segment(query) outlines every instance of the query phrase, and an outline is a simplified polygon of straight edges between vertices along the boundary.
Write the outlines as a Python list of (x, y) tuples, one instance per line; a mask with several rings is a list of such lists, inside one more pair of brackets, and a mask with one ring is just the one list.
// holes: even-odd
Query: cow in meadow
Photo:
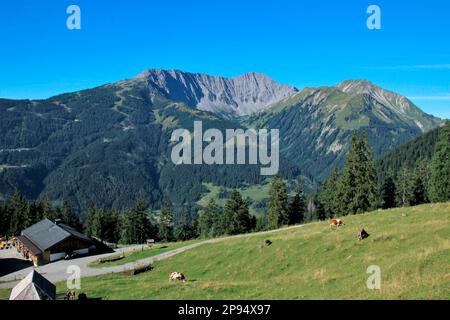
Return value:
[(185, 275), (183, 273), (179, 272), (171, 272), (169, 275), (169, 280), (172, 281), (176, 280), (181, 281), (186, 281)]
[(340, 219), (335, 218), (330, 220), (330, 228), (334, 228), (332, 227), (338, 228), (343, 225), (344, 225), (343, 221)]

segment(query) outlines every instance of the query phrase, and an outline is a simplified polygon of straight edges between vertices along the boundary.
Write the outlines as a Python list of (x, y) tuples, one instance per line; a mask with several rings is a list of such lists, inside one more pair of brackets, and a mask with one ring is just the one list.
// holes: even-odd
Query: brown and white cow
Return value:
[(171, 272), (169, 275), (169, 279), (170, 281), (177, 280), (182, 281), (186, 281), (185, 275), (183, 273), (179, 272)]
[(330, 228), (334, 227), (333, 226), (338, 228), (339, 227), (345, 224), (343, 222), (341, 219), (337, 219), (335, 218), (330, 220)]

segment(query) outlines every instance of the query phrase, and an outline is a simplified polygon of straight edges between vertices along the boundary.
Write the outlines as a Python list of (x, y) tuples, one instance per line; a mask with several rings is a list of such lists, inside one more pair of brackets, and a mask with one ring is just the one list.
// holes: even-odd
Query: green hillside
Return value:
[(313, 176), (316, 181), (322, 182), (327, 178), (334, 167), (341, 167), (349, 148), (353, 131), (363, 131), (367, 129), (369, 143), (375, 157), (379, 157), (401, 145), (441, 125), (442, 121), (425, 114), (405, 98), (376, 86), (366, 81), (349, 81), (333, 87), (307, 88), (300, 92), (273, 105), (269, 108), (242, 119), (243, 124), (249, 127), (264, 128), (275, 128), (280, 130), (280, 151), (283, 156), (294, 163), (300, 164), (301, 168)]
[[(439, 134), (445, 127), (443, 126), (432, 130), (408, 142), (389, 152), (377, 160), (377, 166), (384, 181), (385, 175), (391, 171), (398, 172), (404, 164), (411, 168), (417, 165), (420, 160), (424, 160), (429, 161), (432, 157), (434, 153)], [(447, 121), (445, 126), (450, 127), (450, 121)]]
[[(279, 230), (268, 234), (254, 234), (228, 239), (218, 243), (206, 244), (163, 261), (156, 262), (154, 271), (135, 276), (111, 275), (82, 279), (82, 290), (90, 297), (101, 297), (105, 299), (319, 299), (447, 299), (450, 295), (450, 276), (448, 267), (450, 259), (450, 203), (445, 203), (374, 212), (362, 215), (344, 217), (345, 225), (339, 230), (330, 230), (327, 222), (318, 222), (299, 227)], [(370, 290), (365, 287), (369, 275), (365, 272), (370, 265), (378, 265), (381, 269), (381, 290)], [(186, 273), (188, 282), (168, 282), (168, 274), (172, 270)], [(371, 236), (360, 242), (355, 238), (359, 227), (364, 227)], [(267, 238), (274, 242), (270, 247), (261, 246)], [(60, 284), (57, 291), (64, 291), (64, 284)], [(1, 296), (7, 296), (8, 291), (1, 291)]]

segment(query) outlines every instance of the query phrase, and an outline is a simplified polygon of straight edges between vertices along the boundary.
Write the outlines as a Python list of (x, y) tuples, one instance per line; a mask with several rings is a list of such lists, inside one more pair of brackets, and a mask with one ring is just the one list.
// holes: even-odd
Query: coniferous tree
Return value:
[(162, 204), (159, 216), (158, 227), (158, 235), (159, 239), (166, 241), (172, 241), (173, 239), (173, 219), (174, 215), (172, 205), (168, 199), (169, 198), (165, 198), (162, 203)]
[(182, 206), (184, 207), (182, 208), (176, 224), (174, 228), (174, 236), (177, 241), (185, 241), (193, 238), (195, 234), (194, 229), (191, 218), (190, 207), (190, 205), (186, 206)]
[(39, 199), (38, 202), (38, 206), (40, 209), (41, 220), (45, 218), (50, 219), (48, 220), (54, 221), (56, 218), (56, 211), (51, 204), (50, 201), (47, 196), (43, 196), (45, 197)]
[(330, 217), (341, 215), (346, 212), (345, 206), (343, 199), (343, 189), (341, 186), (341, 178), (337, 168), (334, 168), (331, 173), (330, 176), (322, 188), (319, 195), (320, 201), (323, 206), (323, 209), (325, 216)]
[(357, 182), (355, 198), (353, 202), (352, 212), (361, 213), (376, 208), (377, 204), (377, 175), (373, 159), (372, 153), (368, 144), (367, 130), (365, 131), (360, 140), (357, 150), (357, 167), (358, 169), (356, 177), (356, 182)]
[(409, 206), (411, 203), (413, 195), (412, 177), (409, 168), (404, 164), (397, 176), (395, 190), (396, 188), (396, 198), (397, 206), (402, 207)]
[(136, 228), (136, 243), (143, 243), (147, 240), (150, 228), (150, 219), (149, 221), (150, 214), (147, 208), (144, 197), (139, 197), (135, 203), (131, 210), (134, 212)]
[(412, 189), (412, 196), (411, 205), (418, 205), (430, 202), (429, 201), (428, 196), (429, 172), (429, 169), (426, 161), (419, 161), (415, 169), (413, 174)]
[(307, 211), (307, 215), (305, 215), (305, 222), (309, 222), (317, 220), (321, 221), (326, 219), (327, 218), (327, 214), (325, 210), (320, 196), (319, 193), (315, 192), (310, 197), (308, 201)]
[(256, 232), (267, 231), (268, 229), (268, 216), (267, 214), (263, 214), (263, 215), (256, 217), (256, 219), (254, 231)]
[(36, 202), (34, 201), (30, 203), (28, 207), (28, 216), (30, 225), (32, 225), (40, 221), (39, 216), (39, 208)]
[(288, 203), (288, 199), (285, 182), (279, 176), (275, 176), (272, 180), (269, 193), (269, 202), (268, 225), (269, 229), (275, 229), (280, 227), (289, 223)]
[[(137, 233), (135, 221), (135, 215), (133, 211), (132, 210), (128, 210), (124, 212), (121, 225), (122, 229), (121, 240), (122, 243), (129, 244), (135, 244), (136, 242), (136, 235)], [(96, 216), (93, 220), (93, 224), (92, 228), (98, 235), (98, 228), (97, 223), (98, 212), (96, 212)]]
[(235, 190), (230, 193), (230, 196), (225, 205), (223, 214), (225, 218), (224, 222), (226, 222), (225, 229), (225, 233), (231, 235), (241, 234), (249, 232), (252, 228), (252, 219), (249, 212), (248, 204), (243, 200), (241, 194)]
[(10, 212), (5, 204), (6, 203), (1, 203), (0, 206), (0, 237), (1, 237), (8, 234), (9, 233), (11, 216), (10, 217)]
[(382, 208), (385, 209), (394, 208), (396, 205), (396, 195), (395, 182), (393, 177), (390, 173), (382, 185), (381, 194)]
[(343, 190), (342, 198), (346, 211), (353, 214), (365, 212), (376, 207), (377, 203), (377, 177), (371, 151), (368, 145), (367, 136), (365, 132), (360, 139), (355, 131), (352, 139), (352, 145), (348, 154), (344, 168), (342, 179), (339, 187)]
[(215, 237), (220, 235), (224, 233), (220, 213), (222, 209), (218, 206), (213, 198), (211, 198), (207, 205), (204, 209), (200, 211), (197, 217), (197, 231), (200, 237), (204, 238)]
[(62, 206), (60, 209), (60, 218), (64, 224), (65, 224), (76, 229), (81, 231), (82, 226), (81, 225), (79, 220), (75, 214), (73, 212), (67, 201), (64, 201)]
[(436, 146), (434, 155), (431, 161), (430, 172), (430, 180), (429, 197), (432, 202), (447, 202), (450, 198), (450, 128), (450, 121), (447, 121), (444, 127), (441, 128)]
[(132, 208), (126, 211), (124, 216), (122, 219), (122, 242), (127, 243), (131, 243), (140, 244), (144, 243), (149, 235), (149, 230), (151, 230), (150, 212), (147, 209), (144, 198), (140, 197), (134, 204)]
[[(94, 224), (95, 236), (101, 240), (111, 243), (117, 243), (120, 239), (120, 218), (117, 212), (112, 210), (99, 210), (95, 212)], [(142, 231), (136, 230), (136, 236), (129, 243), (143, 243), (146, 236), (146, 230)], [(147, 227), (144, 223), (143, 228)], [(135, 215), (138, 216), (138, 214)]]
[(94, 203), (91, 202), (88, 207), (86, 217), (83, 228), (86, 235), (93, 237), (97, 236), (97, 209)]
[(341, 185), (343, 192), (342, 202), (345, 206), (344, 210), (343, 215), (347, 215), (349, 213), (356, 213), (357, 208), (354, 207), (355, 203), (354, 200), (356, 196), (357, 181), (358, 161), (358, 152), (359, 140), (358, 136), (356, 132), (354, 132), (352, 139), (351, 147), (347, 156), (342, 176)]
[(28, 204), (26, 200), (22, 195), (18, 189), (16, 189), (8, 203), (8, 209), (10, 212), (11, 219), (10, 220), (10, 234), (18, 235), (23, 230), (30, 226), (30, 221), (28, 215)]
[(304, 222), (304, 216), (306, 209), (306, 205), (305, 201), (306, 201), (302, 191), (300, 183), (299, 182), (296, 188), (296, 192), (294, 197), (289, 205), (289, 223), (290, 225), (302, 223)]

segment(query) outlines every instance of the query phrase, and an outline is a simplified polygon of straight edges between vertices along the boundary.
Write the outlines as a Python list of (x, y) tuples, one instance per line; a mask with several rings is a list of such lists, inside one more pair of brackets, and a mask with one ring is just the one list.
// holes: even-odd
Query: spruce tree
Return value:
[(223, 229), (224, 228), (220, 225), (222, 221), (221, 220), (219, 214), (220, 209), (213, 198), (211, 198), (208, 203), (204, 209), (200, 211), (197, 217), (197, 231), (200, 237), (205, 238), (214, 237), (220, 235)]
[[(96, 237), (102, 241), (105, 241), (111, 243), (117, 243), (120, 239), (120, 218), (117, 212), (112, 210), (102, 209), (100, 210), (92, 211), (90, 212), (89, 223), (91, 224), (90, 235)], [(142, 243), (142, 240), (137, 238), (138, 233), (136, 229), (130, 229), (129, 238), (123, 242), (130, 243)], [(130, 228), (135, 228), (136, 225), (130, 220)]]
[(137, 200), (133, 206), (131, 210), (134, 212), (136, 228), (136, 243), (144, 243), (147, 239), (150, 228), (149, 212), (148, 212), (144, 197), (140, 196)]
[(8, 203), (8, 209), (10, 212), (11, 217), (10, 224), (10, 234), (18, 235), (23, 230), (30, 226), (30, 221), (28, 215), (28, 204), (26, 200), (22, 195), (18, 189), (16, 189)]
[(97, 236), (97, 209), (94, 203), (91, 202), (88, 207), (86, 217), (83, 228), (86, 235), (93, 237)]
[(63, 205), (61, 208), (61, 212), (60, 217), (63, 223), (76, 229), (81, 231), (81, 225), (79, 220), (77, 216), (75, 215), (67, 201), (63, 201)]
[(367, 135), (366, 131), (360, 139), (355, 131), (352, 138), (352, 144), (345, 163), (342, 179), (338, 188), (342, 190), (342, 202), (344, 205), (342, 209), (349, 213), (355, 214), (364, 212), (373, 209), (377, 206), (378, 199), (377, 194), (377, 177), (371, 150), (369, 148)]
[(10, 211), (9, 211), (7, 206), (3, 203), (1, 203), (0, 206), (0, 237), (7, 235), (9, 233), (11, 216), (10, 215)]
[(428, 163), (424, 160), (420, 160), (417, 164), (413, 174), (412, 191), (412, 196), (411, 205), (418, 205), (430, 202), (429, 201), (428, 196), (429, 172)]
[(55, 217), (55, 211), (50, 201), (47, 196), (44, 196), (40, 201), (40, 205), (42, 209), (43, 213), (43, 218), (48, 218), (48, 219), (53, 221)]
[(172, 205), (168, 198), (164, 198), (162, 204), (159, 216), (158, 227), (158, 235), (159, 239), (163, 240), (168, 242), (173, 240), (173, 222), (174, 214), (173, 210)]
[(250, 215), (248, 205), (242, 198), (241, 194), (238, 191), (234, 190), (230, 194), (230, 196), (226, 203), (224, 207), (224, 215), (226, 219), (224, 222), (228, 224), (225, 227), (225, 233), (231, 235), (241, 234), (246, 233), (250, 231), (252, 227), (252, 219)]
[(365, 131), (360, 139), (357, 151), (357, 167), (358, 169), (356, 177), (356, 182), (357, 182), (355, 198), (353, 202), (353, 212), (362, 213), (376, 208), (378, 200), (377, 197), (377, 174), (376, 172), (372, 154), (368, 142), (367, 131)]
[(269, 229), (275, 229), (280, 227), (289, 223), (288, 204), (288, 199), (285, 182), (279, 176), (275, 176), (272, 180), (271, 185), (269, 192), (269, 202), (268, 225)]
[(345, 162), (342, 178), (340, 183), (340, 187), (342, 187), (342, 202), (344, 206), (342, 214), (346, 215), (349, 213), (356, 213), (358, 208), (355, 207), (355, 203), (357, 184), (358, 160), (358, 155), (359, 139), (356, 131), (353, 133), (351, 146)]
[(299, 182), (296, 188), (296, 192), (294, 197), (289, 205), (289, 224), (292, 225), (302, 223), (304, 222), (304, 216), (306, 209), (305, 197), (304, 196), (301, 187), (300, 183)]
[(30, 225), (32, 225), (40, 221), (39, 216), (39, 209), (38, 204), (34, 201), (30, 203), (28, 209), (28, 216)]
[(324, 214), (328, 217), (332, 217), (346, 213), (346, 206), (343, 200), (343, 189), (341, 186), (341, 178), (337, 168), (334, 168), (331, 173), (330, 176), (324, 184), (321, 190), (319, 196), (321, 204), (322, 202)]
[(409, 206), (411, 203), (413, 195), (412, 176), (409, 169), (405, 163), (400, 170), (397, 176), (395, 190), (396, 188), (396, 198), (397, 206), (402, 207)]
[(389, 174), (383, 183), (381, 191), (381, 195), (382, 207), (384, 209), (394, 208), (396, 205), (396, 195), (395, 182), (393, 177), (392, 174)]
[(324, 208), (320, 195), (316, 192), (311, 195), (311, 196), (309, 200), (308, 209), (308, 213), (305, 217), (305, 222), (310, 222), (316, 220), (322, 221), (326, 219), (327, 218), (327, 214)]
[(185, 241), (193, 238), (194, 236), (194, 230), (191, 218), (190, 207), (190, 205), (186, 205), (188, 206), (183, 206), (177, 220), (174, 230), (174, 236), (177, 241)]
[(440, 129), (437, 144), (436, 142), (435, 152), (432, 159), (430, 169), (430, 183), (429, 194), (431, 202), (445, 202), (450, 200), (450, 121), (447, 121), (444, 127)]

